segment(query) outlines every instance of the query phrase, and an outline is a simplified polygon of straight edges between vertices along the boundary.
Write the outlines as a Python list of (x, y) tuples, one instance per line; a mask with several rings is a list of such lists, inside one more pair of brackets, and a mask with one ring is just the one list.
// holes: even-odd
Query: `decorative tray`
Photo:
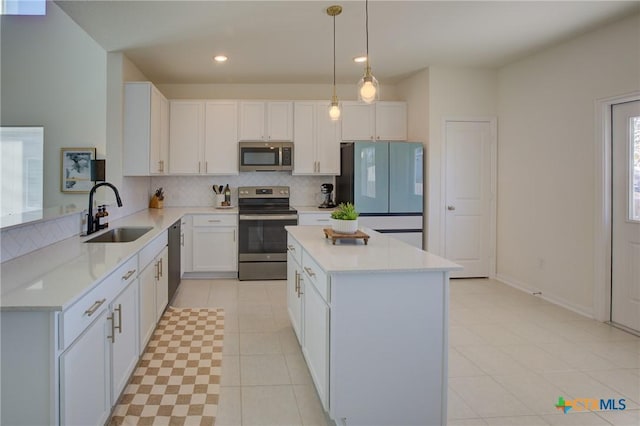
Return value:
[(369, 235), (359, 230), (352, 234), (348, 234), (338, 233), (334, 231), (330, 228), (324, 228), (323, 230), (326, 238), (331, 238), (334, 246), (336, 241), (342, 239), (348, 240), (352, 240), (363, 239), (366, 246), (368, 243)]

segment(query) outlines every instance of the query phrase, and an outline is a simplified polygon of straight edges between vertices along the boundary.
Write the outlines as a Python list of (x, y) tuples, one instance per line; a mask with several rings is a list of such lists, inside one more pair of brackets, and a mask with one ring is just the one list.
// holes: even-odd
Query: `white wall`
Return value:
[(73, 203), (82, 207), (86, 202), (87, 194), (77, 195), (63, 194), (60, 190), (60, 147), (97, 147), (98, 158), (104, 158), (106, 148), (106, 52), (62, 11), (54, 2), (47, 2), (47, 16), (1, 16), (1, 56), (2, 68), (1, 83), (2, 125), (44, 125), (44, 207)]
[(492, 69), (429, 67), (429, 104), (428, 108), (429, 120), (428, 130), (429, 136), (427, 159), (428, 180), (427, 184), (429, 196), (428, 213), (428, 230), (427, 251), (442, 255), (443, 248), (441, 239), (444, 226), (444, 216), (441, 210), (442, 197), (441, 184), (442, 186), (443, 120), (450, 117), (491, 117), (497, 115), (497, 71)]
[(550, 48), (499, 70), (499, 138), (497, 268), (499, 278), (526, 289), (542, 292), (544, 296), (588, 315), (593, 313), (594, 263), (594, 215), (597, 208), (595, 204), (594, 149), (595, 110), (594, 105), (596, 99), (640, 90), (640, 14)]

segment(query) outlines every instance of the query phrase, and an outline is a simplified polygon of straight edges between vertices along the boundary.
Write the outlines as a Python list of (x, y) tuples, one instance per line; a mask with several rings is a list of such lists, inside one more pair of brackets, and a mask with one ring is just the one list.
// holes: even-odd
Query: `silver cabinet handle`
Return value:
[(317, 219), (317, 222), (328, 222), (331, 220), (327, 219)]
[(155, 271), (154, 277), (156, 281), (158, 281), (160, 277), (159, 266), (159, 261), (156, 261), (154, 265)]
[(134, 270), (129, 270), (123, 277), (122, 275), (122, 280), (128, 280), (136, 271), (136, 269), (132, 269)]
[(208, 173), (208, 163), (209, 162), (205, 161), (205, 173)]
[(85, 311), (85, 315), (86, 313), (88, 317), (92, 316), (98, 309), (106, 300), (104, 297), (102, 300), (99, 300), (94, 303), (90, 308)]
[(118, 312), (118, 324), (116, 327), (114, 324), (114, 329), (117, 329), (120, 334), (122, 333), (122, 307), (120, 303), (117, 308), (116, 308), (113, 310)]
[(449, 205), (448, 207), (447, 205), (447, 210), (451, 211), (455, 211), (456, 207), (455, 209), (455, 206)]
[(198, 162), (198, 173), (202, 172), (201, 171), (201, 162)]
[(233, 233), (233, 242), (236, 242), (236, 231), (234, 228)]
[(304, 269), (310, 277), (315, 277), (316, 275), (313, 270), (309, 267), (304, 267)]
[(159, 277), (163, 277), (163, 260), (164, 259), (160, 258), (159, 263)]
[(180, 237), (181, 239), (181, 244), (180, 242), (181, 246), (183, 246), (184, 248), (185, 237), (183, 232)]
[(107, 320), (111, 321), (111, 335), (107, 336), (108, 339), (111, 340), (112, 343), (115, 343), (115, 330), (114, 313), (111, 314), (111, 315), (107, 317)]
[(209, 223), (218, 223), (222, 221), (218, 219), (217, 219), (213, 220), (208, 220)]

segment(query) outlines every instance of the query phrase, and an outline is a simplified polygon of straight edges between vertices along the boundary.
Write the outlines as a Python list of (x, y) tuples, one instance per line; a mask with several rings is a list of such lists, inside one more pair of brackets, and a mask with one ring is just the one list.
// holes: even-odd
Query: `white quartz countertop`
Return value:
[(152, 230), (135, 241), (127, 243), (85, 243), (83, 242), (100, 234), (103, 230), (86, 237), (75, 236), (0, 264), (0, 310), (42, 310), (57, 311), (65, 309), (89, 291), (110, 273), (138, 252), (162, 232), (186, 214), (237, 214), (237, 208), (227, 209), (217, 209), (210, 207), (183, 207), (177, 208), (152, 209), (144, 210), (109, 223), (110, 228), (126, 226), (153, 226)]
[(304, 250), (328, 273), (355, 272), (389, 272), (412, 271), (445, 271), (462, 270), (461, 266), (448, 260), (417, 248), (403, 242), (367, 228), (359, 229), (370, 236), (367, 246), (362, 240), (342, 240), (333, 245), (331, 239), (325, 237), (321, 226), (287, 226), (286, 228), (290, 235), (301, 244)]

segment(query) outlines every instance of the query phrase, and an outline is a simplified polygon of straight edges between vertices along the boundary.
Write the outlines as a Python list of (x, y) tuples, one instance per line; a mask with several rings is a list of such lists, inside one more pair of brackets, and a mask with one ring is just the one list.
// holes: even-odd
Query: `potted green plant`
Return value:
[(341, 203), (331, 214), (331, 224), (333, 231), (337, 233), (350, 234), (357, 232), (358, 226), (358, 221), (357, 219), (359, 214), (356, 210), (354, 205), (350, 203)]

